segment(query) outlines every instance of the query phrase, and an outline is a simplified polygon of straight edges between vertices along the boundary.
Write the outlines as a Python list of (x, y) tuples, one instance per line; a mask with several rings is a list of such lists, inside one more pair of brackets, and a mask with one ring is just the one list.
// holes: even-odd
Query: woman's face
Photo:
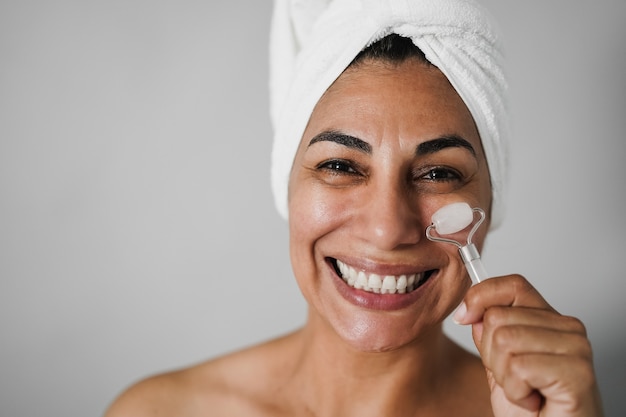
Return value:
[[(489, 174), (478, 133), (470, 112), (443, 74), (436, 68), (412, 59), (400, 64), (366, 61), (345, 71), (327, 91), (314, 109), (295, 158), (289, 185), (290, 252), (295, 276), (309, 305), (312, 319), (331, 327), (340, 337), (359, 350), (376, 351), (395, 349), (440, 328), (440, 324), (461, 300), (470, 283), (455, 245), (427, 241), (425, 231), (434, 212), (448, 203), (462, 201), (489, 211), (491, 199)], [(475, 235), (475, 243), (481, 248), (489, 222)]]

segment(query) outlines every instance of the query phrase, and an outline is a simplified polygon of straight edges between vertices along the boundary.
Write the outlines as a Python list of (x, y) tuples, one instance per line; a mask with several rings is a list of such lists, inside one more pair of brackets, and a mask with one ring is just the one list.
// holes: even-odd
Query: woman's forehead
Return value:
[(366, 137), (379, 138), (384, 135), (402, 135), (431, 137), (452, 134), (464, 137), (473, 142), (475, 146), (480, 147), (480, 139), (472, 116), (463, 101), (444, 75), (435, 67), (411, 59), (398, 64), (392, 64), (369, 60), (349, 68), (335, 81), (318, 102), (312, 114), (303, 139), (306, 140), (323, 130), (339, 130)]

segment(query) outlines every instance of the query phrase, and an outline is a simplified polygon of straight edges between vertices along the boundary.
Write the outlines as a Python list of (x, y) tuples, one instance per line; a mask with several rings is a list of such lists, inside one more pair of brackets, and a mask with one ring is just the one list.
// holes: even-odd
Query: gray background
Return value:
[[(149, 374), (183, 366), (287, 332), (303, 323), (305, 307), (292, 278), (287, 253), (286, 225), (274, 211), (269, 188), (269, 157), (271, 133), (267, 112), (267, 42), (271, 5), (269, 1), (61, 0), (0, 1), (0, 416), (98, 416), (125, 385)], [(594, 346), (598, 372), (609, 416), (625, 414), (626, 364), (624, 246), (626, 93), (625, 0), (541, 1), (485, 0), (500, 22), (508, 47), (516, 140), (513, 149), (510, 209), (504, 226), (493, 234), (484, 253), (486, 267), (493, 274), (516, 272), (526, 275), (560, 311), (584, 319)], [(460, 342), (469, 345), (468, 329), (445, 325)]]

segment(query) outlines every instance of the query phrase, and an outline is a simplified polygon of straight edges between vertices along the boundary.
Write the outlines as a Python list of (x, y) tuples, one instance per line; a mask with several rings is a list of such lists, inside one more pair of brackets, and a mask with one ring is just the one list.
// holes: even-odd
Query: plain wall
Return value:
[[(267, 106), (267, 46), (271, 1), (59, 0), (0, 1), (0, 416), (98, 416), (124, 387), (147, 375), (187, 365), (288, 332), (303, 323), (306, 308), (290, 273), (286, 226), (274, 210), (269, 184), (270, 127)], [(624, 252), (626, 91), (626, 4), (623, 0), (549, 1), (484, 0), (499, 21), (507, 44), (514, 122), (508, 216), (503, 226), (491, 235), (483, 257), (488, 270), (495, 275), (515, 272), (525, 274), (560, 312), (580, 317), (586, 324), (594, 347), (598, 374), (608, 415), (625, 415), (626, 361)], [(471, 349), (468, 330), (446, 322), (446, 330)]]

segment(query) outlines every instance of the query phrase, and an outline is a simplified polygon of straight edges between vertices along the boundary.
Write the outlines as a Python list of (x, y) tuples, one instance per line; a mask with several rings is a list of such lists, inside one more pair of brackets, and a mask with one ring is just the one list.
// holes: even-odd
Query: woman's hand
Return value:
[(528, 417), (532, 416), (553, 417), (595, 417), (602, 416), (601, 402), (593, 369), (591, 348), (584, 326), (578, 319), (561, 315), (550, 306), (527, 280), (520, 276), (512, 275), (483, 281), (470, 289), (454, 317), (459, 324), (471, 324), (473, 337), (487, 371), (491, 391), (493, 411), (496, 417)]

